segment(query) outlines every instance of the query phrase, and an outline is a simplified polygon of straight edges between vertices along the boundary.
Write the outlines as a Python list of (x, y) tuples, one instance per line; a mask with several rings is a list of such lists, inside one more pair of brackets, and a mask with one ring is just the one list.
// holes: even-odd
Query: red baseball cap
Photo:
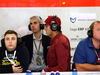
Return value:
[(59, 26), (61, 26), (61, 21), (59, 17), (55, 16), (48, 16), (48, 17), (45, 21), (46, 24), (44, 25), (49, 25), (53, 23), (55, 23)]

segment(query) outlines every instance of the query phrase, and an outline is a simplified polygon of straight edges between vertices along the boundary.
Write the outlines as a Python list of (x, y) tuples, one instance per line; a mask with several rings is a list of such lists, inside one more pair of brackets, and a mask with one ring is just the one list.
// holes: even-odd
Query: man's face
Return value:
[(40, 25), (37, 19), (31, 19), (30, 21), (31, 25), (30, 26), (33, 33), (36, 33), (40, 31)]
[(7, 34), (5, 37), (5, 45), (8, 51), (12, 51), (16, 48), (17, 44), (17, 36), (14, 34)]
[(47, 36), (52, 36), (52, 31), (50, 27), (50, 25), (46, 25), (45, 28), (45, 29)]
[(94, 24), (93, 33), (93, 38), (100, 41), (100, 23), (96, 23)]

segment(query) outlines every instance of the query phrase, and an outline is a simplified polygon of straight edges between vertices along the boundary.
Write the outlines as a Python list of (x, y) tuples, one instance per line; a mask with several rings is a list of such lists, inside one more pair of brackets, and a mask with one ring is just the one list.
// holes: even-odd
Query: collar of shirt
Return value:
[(50, 45), (52, 45), (56, 39), (60, 37), (62, 34), (62, 32), (59, 33), (54, 37), (50, 40)]
[[(34, 35), (33, 34), (33, 39), (36, 40), (37, 40)], [(39, 40), (42, 40), (42, 33), (41, 36)]]

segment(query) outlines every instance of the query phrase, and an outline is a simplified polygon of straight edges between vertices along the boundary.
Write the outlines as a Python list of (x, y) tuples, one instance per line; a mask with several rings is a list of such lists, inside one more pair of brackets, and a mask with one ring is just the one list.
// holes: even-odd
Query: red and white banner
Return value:
[(100, 5), (100, 0), (0, 0), (0, 7), (99, 7)]

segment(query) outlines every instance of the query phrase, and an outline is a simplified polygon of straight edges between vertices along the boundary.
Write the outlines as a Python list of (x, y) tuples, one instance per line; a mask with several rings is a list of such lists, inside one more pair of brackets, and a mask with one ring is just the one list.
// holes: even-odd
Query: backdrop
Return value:
[[(61, 18), (62, 33), (66, 35), (69, 39), (71, 48), (71, 57), (72, 55), (71, 64), (72, 62), (74, 53), (78, 43), (79, 43), (79, 41), (87, 37), (87, 31), (91, 23), (96, 20), (100, 20), (100, 8), (100, 4), (99, 0), (85, 0), (87, 1), (79, 0), (72, 0), (68, 1), (60, 0), (57, 1), (53, 0), (54, 1), (48, 0), (44, 0), (44, 2), (41, 0), (20, 0), (22, 1), (14, 0), (13, 1), (7, 0), (0, 0), (1, 1), (0, 4), (0, 39), (2, 39), (4, 34), (8, 29), (12, 29), (18, 32), (19, 33), (19, 37), (23, 37), (22, 36), (32, 33), (28, 30), (29, 19), (30, 17), (35, 15), (37, 16), (41, 16), (44, 21), (49, 15), (56, 15)], [(45, 31), (42, 32), (46, 35)]]

